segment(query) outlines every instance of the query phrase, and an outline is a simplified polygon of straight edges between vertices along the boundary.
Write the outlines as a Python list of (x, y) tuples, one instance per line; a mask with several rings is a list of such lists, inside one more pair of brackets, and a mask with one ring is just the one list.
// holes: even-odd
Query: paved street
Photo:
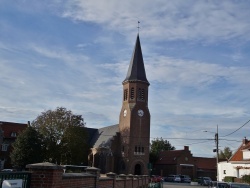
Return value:
[(164, 182), (163, 184), (163, 188), (207, 188), (207, 186), (193, 185), (188, 184), (190, 183), (178, 183)]

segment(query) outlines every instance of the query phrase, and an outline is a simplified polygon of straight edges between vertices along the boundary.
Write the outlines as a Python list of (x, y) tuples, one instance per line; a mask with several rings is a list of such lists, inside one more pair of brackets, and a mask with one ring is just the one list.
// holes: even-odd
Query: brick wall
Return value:
[(88, 168), (85, 173), (64, 173), (63, 167), (55, 164), (49, 163), (40, 163), (36, 164), (32, 164), (25, 166), (31, 173), (31, 188), (66, 188), (70, 187), (71, 188), (82, 188), (80, 187), (89, 188), (96, 188), (94, 187), (103, 188), (125, 188), (129, 187), (130, 188), (147, 187), (149, 182), (148, 176), (144, 175), (145, 176), (122, 175), (119, 176), (114, 173), (109, 173), (104, 177), (100, 177), (100, 169), (94, 168)]

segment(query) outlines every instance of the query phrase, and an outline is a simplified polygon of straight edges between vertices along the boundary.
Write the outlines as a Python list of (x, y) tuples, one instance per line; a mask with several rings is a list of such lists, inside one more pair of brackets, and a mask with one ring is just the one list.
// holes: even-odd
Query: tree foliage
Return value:
[(219, 155), (219, 159), (224, 159), (228, 160), (232, 155), (232, 151), (229, 147), (225, 147), (224, 150), (220, 150)]
[(159, 155), (160, 152), (162, 151), (175, 150), (175, 147), (171, 145), (169, 141), (165, 140), (162, 138), (156, 138), (156, 139), (151, 141), (150, 156), (150, 162), (154, 164), (158, 159)]
[[(32, 122), (32, 126), (34, 126), (37, 131), (43, 136), (43, 140), (46, 146), (45, 155), (45, 160), (51, 162), (55, 163), (60, 164), (67, 162), (72, 162), (72, 159), (76, 163), (81, 163), (81, 160), (76, 157), (78, 155), (83, 151), (86, 146), (85, 141), (86, 139), (86, 135), (83, 128), (80, 132), (80, 128), (84, 127), (85, 125), (84, 121), (81, 115), (75, 115), (69, 110), (63, 107), (59, 107), (54, 110), (50, 110), (43, 112)], [(77, 148), (73, 142), (78, 144)]]
[(11, 154), (10, 155), (12, 163), (14, 167), (23, 169), (27, 164), (38, 163), (43, 161), (44, 145), (42, 141), (42, 136), (33, 128), (29, 126), (19, 135), (18, 136), (16, 140), (13, 144), (13, 149)]
[[(64, 152), (62, 156), (62, 161), (60, 161), (64, 164), (70, 164), (74, 165), (87, 164), (87, 160), (88, 160), (87, 156), (88, 150), (88, 145), (86, 141), (86, 139), (82, 139), (87, 137), (85, 129), (81, 127), (75, 126), (70, 126), (72, 127), (68, 127), (65, 132), (62, 139), (62, 149)], [(79, 146), (81, 146), (81, 149), (79, 149)]]

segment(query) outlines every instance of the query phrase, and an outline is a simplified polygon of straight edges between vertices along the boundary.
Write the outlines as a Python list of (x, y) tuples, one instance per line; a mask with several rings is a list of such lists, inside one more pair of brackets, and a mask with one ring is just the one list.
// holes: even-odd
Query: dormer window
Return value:
[(250, 158), (250, 152), (247, 148), (246, 150), (243, 150), (243, 160), (249, 160)]
[(12, 132), (11, 135), (11, 137), (16, 137), (17, 135), (17, 133), (16, 132)]

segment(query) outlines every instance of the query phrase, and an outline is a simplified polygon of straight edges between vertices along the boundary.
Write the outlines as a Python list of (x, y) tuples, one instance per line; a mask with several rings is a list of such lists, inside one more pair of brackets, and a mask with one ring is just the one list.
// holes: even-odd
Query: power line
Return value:
[(204, 143), (210, 142), (212, 140), (205, 140), (207, 141), (198, 142), (187, 144), (185, 145), (191, 145)]
[(236, 132), (250, 122), (250, 120), (247, 121), (247, 122), (240, 127), (234, 131), (226, 135), (222, 136), (219, 137), (225, 137), (231, 135)]

